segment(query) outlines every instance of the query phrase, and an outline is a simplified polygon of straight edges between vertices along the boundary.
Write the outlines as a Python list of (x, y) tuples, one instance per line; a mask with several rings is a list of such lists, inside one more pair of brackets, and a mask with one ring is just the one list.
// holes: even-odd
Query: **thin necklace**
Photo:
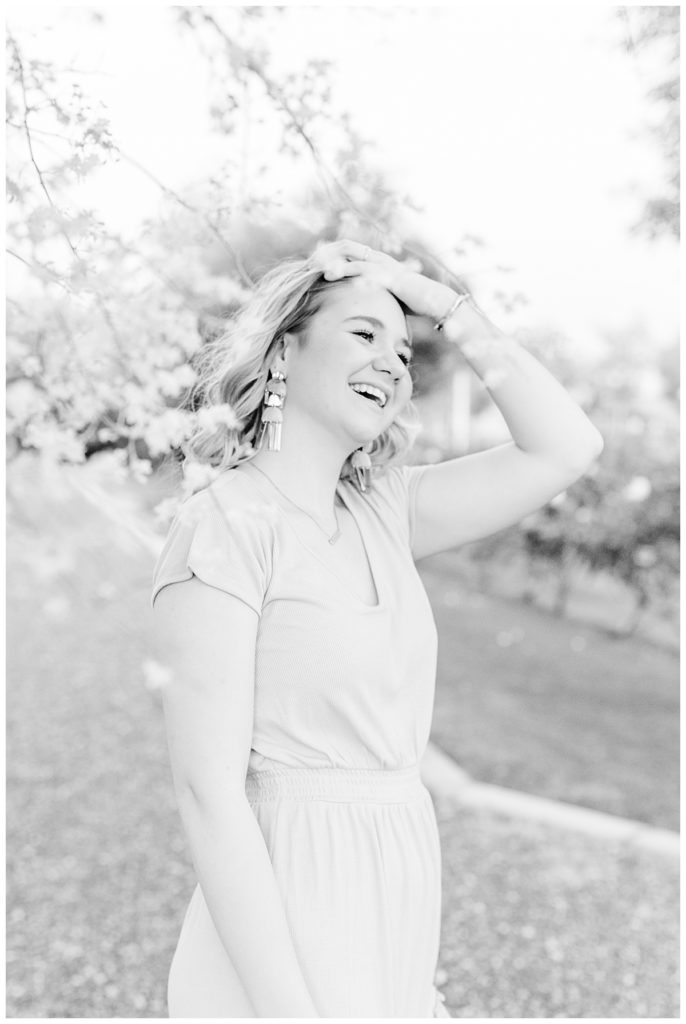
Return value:
[(329, 544), (332, 545), (337, 542), (341, 535), (341, 530), (334, 507), (334, 516), (337, 527), (336, 531), (331, 536), (321, 525), (316, 518), (296, 503), (281, 490), (269, 476), (251, 461), (249, 464), (270, 482), (275, 489), (288, 501), (295, 507), (309, 517), (326, 536)]

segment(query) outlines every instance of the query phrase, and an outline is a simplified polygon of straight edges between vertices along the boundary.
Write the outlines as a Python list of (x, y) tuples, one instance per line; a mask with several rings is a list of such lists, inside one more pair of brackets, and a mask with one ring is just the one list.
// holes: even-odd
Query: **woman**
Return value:
[[(440, 933), (440, 845), (431, 797), (419, 778), (419, 765), (429, 737), (436, 665), (436, 628), (414, 561), (506, 528), (550, 500), (584, 473), (603, 447), (599, 433), (569, 395), (531, 355), (496, 330), (470, 300), (358, 242), (342, 241), (321, 247), (309, 261), (289, 261), (267, 274), (227, 334), (211, 347), (202, 380), (206, 405), (229, 405), (240, 419), (235, 429), (210, 429), (193, 440), (194, 452), (221, 469), (213, 482), (182, 505), (156, 567), (153, 600), (171, 681), (164, 691), (164, 706), (175, 790), (198, 877), (170, 971), (168, 998), (171, 1017), (447, 1017), (434, 984)], [(405, 310), (433, 317), (446, 338), (458, 343), (501, 410), (514, 440), (488, 450), (429, 466), (404, 463), (416, 429), (409, 362), (412, 352)]]

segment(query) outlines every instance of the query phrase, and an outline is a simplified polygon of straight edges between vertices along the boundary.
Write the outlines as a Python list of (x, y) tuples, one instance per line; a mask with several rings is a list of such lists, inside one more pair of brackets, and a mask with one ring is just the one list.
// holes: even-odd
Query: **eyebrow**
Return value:
[[(346, 318), (345, 322), (352, 320), (364, 320), (370, 323), (374, 326), (383, 330), (387, 329), (386, 328), (385, 324), (377, 318), (369, 315), (360, 314), (360, 315), (353, 316)], [(401, 342), (408, 346), (413, 351), (413, 344), (408, 338), (402, 338)]]

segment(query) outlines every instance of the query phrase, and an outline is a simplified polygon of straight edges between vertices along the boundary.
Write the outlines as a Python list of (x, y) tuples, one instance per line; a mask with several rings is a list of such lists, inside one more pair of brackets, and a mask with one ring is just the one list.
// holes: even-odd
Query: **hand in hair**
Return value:
[(417, 315), (424, 315), (437, 319), (442, 318), (455, 299), (455, 293), (446, 286), (410, 269), (389, 255), (362, 243), (350, 240), (340, 240), (320, 245), (310, 259), (311, 264), (320, 269), (326, 280), (333, 281), (356, 278), (360, 286), (369, 283), (386, 288)]

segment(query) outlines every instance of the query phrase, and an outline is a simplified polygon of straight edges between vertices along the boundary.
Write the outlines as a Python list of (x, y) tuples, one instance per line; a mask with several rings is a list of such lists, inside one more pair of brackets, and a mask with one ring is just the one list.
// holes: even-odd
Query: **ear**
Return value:
[(291, 332), (287, 332), (282, 337), (279, 344), (275, 367), (283, 372), (287, 375), (290, 359), (290, 353), (296, 348), (296, 344), (298, 340), (295, 334)]

